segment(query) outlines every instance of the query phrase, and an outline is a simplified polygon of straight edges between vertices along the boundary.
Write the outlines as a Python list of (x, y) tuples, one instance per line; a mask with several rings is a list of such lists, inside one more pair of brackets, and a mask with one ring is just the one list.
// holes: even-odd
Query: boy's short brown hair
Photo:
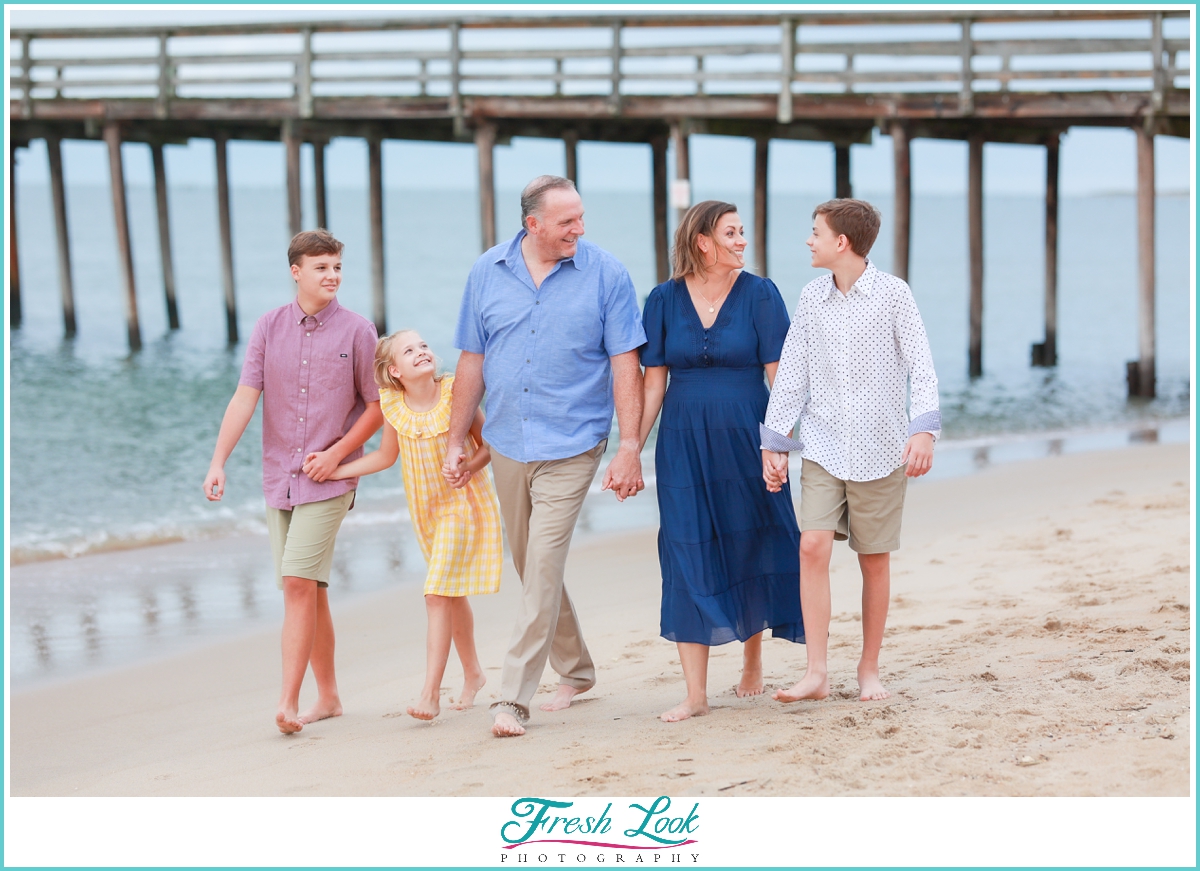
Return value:
[(288, 254), (289, 266), (297, 265), (304, 256), (340, 255), (345, 245), (338, 240), (327, 230), (322, 227), (315, 230), (302, 231), (294, 236), (289, 245)]
[(822, 203), (815, 208), (812, 215), (813, 221), (819, 215), (823, 215), (829, 227), (836, 235), (845, 235), (852, 251), (862, 257), (866, 257), (878, 236), (881, 223), (881, 213), (871, 204), (863, 200), (844, 198), (839, 198)]

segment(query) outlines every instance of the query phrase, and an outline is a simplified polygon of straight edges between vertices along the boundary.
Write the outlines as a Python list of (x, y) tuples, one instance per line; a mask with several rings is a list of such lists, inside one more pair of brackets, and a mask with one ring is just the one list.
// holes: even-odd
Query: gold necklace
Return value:
[(692, 290), (703, 299), (708, 305), (708, 313), (714, 313), (716, 304), (719, 302), (728, 294), (732, 287), (732, 281), (729, 287), (724, 290), (719, 296), (715, 302), (709, 299), (697, 289)]

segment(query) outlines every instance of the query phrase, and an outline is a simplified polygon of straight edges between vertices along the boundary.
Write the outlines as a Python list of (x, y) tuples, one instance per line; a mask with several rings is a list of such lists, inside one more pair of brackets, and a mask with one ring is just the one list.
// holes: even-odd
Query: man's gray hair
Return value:
[(542, 206), (545, 195), (550, 190), (559, 189), (576, 190), (575, 184), (567, 178), (551, 175), (542, 175), (535, 178), (526, 185), (521, 195), (521, 223), (524, 228), (528, 216), (539, 214)]

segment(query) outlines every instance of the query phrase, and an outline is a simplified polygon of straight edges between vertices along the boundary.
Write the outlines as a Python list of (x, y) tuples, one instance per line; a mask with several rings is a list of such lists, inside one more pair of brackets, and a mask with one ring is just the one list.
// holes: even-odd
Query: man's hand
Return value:
[(301, 470), (314, 481), (320, 483), (329, 480), (339, 466), (340, 459), (330, 450), (307, 454)]
[(933, 460), (933, 437), (931, 433), (922, 432), (911, 435), (906, 444), (901, 459), (902, 463), (907, 462), (906, 477), (918, 477), (927, 473), (931, 468)]
[(634, 496), (645, 488), (642, 472), (640, 456), (636, 443), (622, 444), (617, 453), (605, 471), (602, 484), (602, 490), (612, 490), (618, 501), (623, 502), (626, 498)]
[(225, 473), (223, 468), (214, 466), (210, 468), (203, 485), (203, 490), (206, 497), (209, 501), (221, 501), (223, 495), (225, 484)]
[(442, 473), (449, 486), (454, 489), (458, 489), (466, 485), (473, 473), (465, 467), (467, 459), (461, 445), (450, 444), (447, 450), (447, 454), (442, 467)]
[(762, 449), (763, 478), (769, 492), (780, 492), (783, 484), (787, 482), (788, 470), (788, 454)]

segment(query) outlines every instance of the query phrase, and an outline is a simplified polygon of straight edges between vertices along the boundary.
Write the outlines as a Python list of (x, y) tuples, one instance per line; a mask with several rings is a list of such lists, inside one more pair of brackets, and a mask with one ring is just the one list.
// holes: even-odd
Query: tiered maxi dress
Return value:
[[(440, 473), (447, 449), (454, 377), (443, 376), (439, 403), (427, 412), (415, 412), (406, 405), (403, 392), (380, 388), (380, 407), (387, 422), (396, 430), (408, 507), (416, 537), (428, 565), (423, 594), (456, 597), (496, 592), (499, 588), (503, 561), (500, 513), (494, 486), (487, 467), (474, 474), (463, 488), (453, 490)], [(468, 435), (468, 453), (473, 455), (477, 447)]]
[(669, 366), (669, 381), (662, 408), (655, 453), (660, 525), (658, 543), (662, 576), (661, 635), (668, 640), (713, 645), (746, 639), (770, 627), (773, 636), (803, 643), (804, 637), (799, 595), (799, 533), (789, 487), (770, 494), (762, 478), (759, 429), (769, 398), (763, 366), (779, 360), (789, 321), (783, 301), (773, 282), (744, 272), (738, 276), (712, 326), (704, 328), (683, 280), (671, 280), (655, 288), (647, 299), (643, 318), (648, 340), (641, 353), (643, 366)]

